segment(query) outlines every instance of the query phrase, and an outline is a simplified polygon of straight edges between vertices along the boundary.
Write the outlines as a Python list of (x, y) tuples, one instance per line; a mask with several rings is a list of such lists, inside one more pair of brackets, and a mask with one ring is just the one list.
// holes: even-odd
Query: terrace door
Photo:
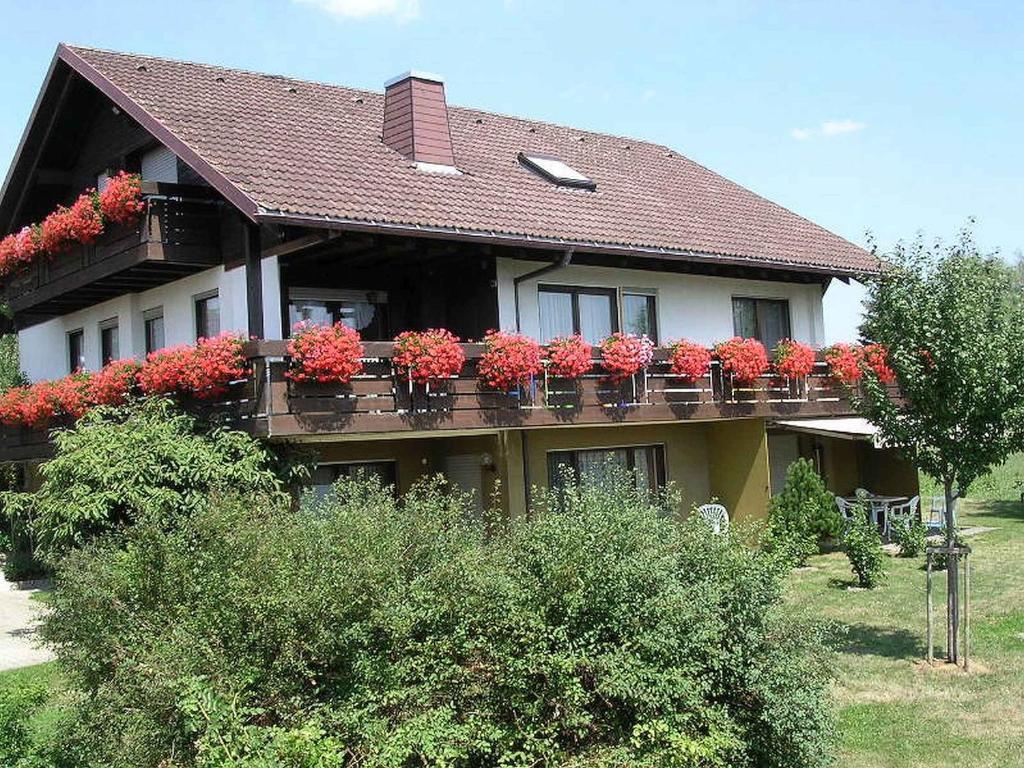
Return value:
[(478, 514), (482, 515), (483, 509), (483, 481), (480, 454), (474, 454), (454, 455), (446, 456), (444, 460), (444, 474), (448, 481), (464, 492), (473, 494), (472, 509)]

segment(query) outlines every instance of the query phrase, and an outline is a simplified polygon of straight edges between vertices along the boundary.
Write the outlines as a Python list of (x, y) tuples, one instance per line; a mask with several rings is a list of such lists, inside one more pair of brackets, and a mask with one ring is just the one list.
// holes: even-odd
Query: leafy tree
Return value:
[(767, 543), (771, 546), (787, 548), (798, 564), (803, 565), (809, 556), (818, 553), (822, 540), (839, 535), (842, 523), (833, 494), (829, 492), (823, 480), (815, 470), (812, 461), (802, 458), (793, 462), (787, 471), (785, 486), (781, 492), (772, 498), (770, 505)]
[(465, 498), (436, 481), (423, 482), (398, 502), (373, 477), (341, 482), (327, 498), (298, 510), (263, 498), (218, 498), (169, 528), (147, 513), (119, 537), (102, 538), (69, 554), (62, 566), (44, 631), (77, 693), (78, 711), (73, 727), (64, 728), (67, 753), (90, 756), (79, 767), (253, 766), (514, 768), (551, 767), (812, 768), (828, 764), (834, 738), (828, 689), (834, 665), (819, 624), (794, 616), (780, 604), (785, 564), (729, 535), (714, 536), (702, 524), (678, 521), (624, 476), (621, 483), (566, 488), (529, 519), (480, 520)]
[(220, 426), (204, 432), (192, 416), (184, 414), (168, 400), (156, 398), (120, 408), (94, 408), (69, 429), (54, 431), (55, 456), (40, 467), (42, 482), (35, 493), (4, 493), (2, 502), (10, 515), (30, 520), (38, 548), (50, 560), (97, 535), (129, 523), (142, 516), (162, 516), (168, 521), (193, 513), (207, 503), (212, 489), (242, 489), (259, 493), (282, 494), (287, 490), (276, 472), (275, 454), (247, 434)]
[[(899, 448), (922, 469), (942, 482), (946, 503), (947, 544), (953, 541), (955, 504), (977, 478), (1024, 446), (1024, 304), (1015, 271), (998, 257), (982, 255), (968, 231), (953, 244), (927, 243), (920, 238), (909, 245), (901, 244), (882, 258), (882, 273), (869, 280), (866, 313), (861, 332), (866, 339), (886, 345), (902, 397), (892, 399), (875, 375), (867, 374), (858, 404), (865, 416), (878, 426), (883, 441)], [(949, 661), (956, 661), (959, 613), (956, 562), (951, 557), (947, 571), (952, 631), (949, 644)]]

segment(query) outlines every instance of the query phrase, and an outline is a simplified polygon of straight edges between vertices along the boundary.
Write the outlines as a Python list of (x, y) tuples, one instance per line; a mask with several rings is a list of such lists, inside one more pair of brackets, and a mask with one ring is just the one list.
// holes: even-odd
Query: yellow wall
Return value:
[(619, 425), (607, 427), (562, 427), (530, 430), (526, 435), (530, 485), (545, 489), (549, 484), (547, 461), (548, 452), (558, 450), (663, 444), (665, 449), (666, 481), (673, 484), (682, 497), (680, 511), (686, 513), (694, 503), (706, 503), (709, 499), (707, 438), (705, 423), (671, 423), (642, 425)]
[(747, 419), (708, 423), (707, 427), (710, 493), (725, 505), (732, 519), (753, 519), (766, 517), (769, 499), (770, 477), (766, 428), (764, 419)]

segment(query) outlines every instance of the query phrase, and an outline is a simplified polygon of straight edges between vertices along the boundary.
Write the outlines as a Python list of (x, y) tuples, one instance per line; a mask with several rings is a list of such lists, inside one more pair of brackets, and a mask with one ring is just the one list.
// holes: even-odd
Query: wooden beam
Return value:
[(262, 265), (261, 232), (258, 224), (246, 224), (244, 231), (244, 249), (246, 257), (245, 265), (246, 283), (246, 297), (248, 313), (248, 335), (262, 338), (264, 334), (264, 320), (262, 278)]

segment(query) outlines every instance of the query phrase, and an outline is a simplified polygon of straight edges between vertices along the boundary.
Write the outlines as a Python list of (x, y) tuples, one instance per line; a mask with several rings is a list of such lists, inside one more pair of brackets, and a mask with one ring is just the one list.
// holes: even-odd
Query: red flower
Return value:
[(295, 382), (348, 383), (352, 377), (362, 372), (364, 351), (359, 332), (339, 322), (333, 326), (322, 326), (303, 321), (293, 327), (293, 336), (288, 345), (288, 353), (291, 358), (291, 368), (286, 375)]
[(670, 370), (673, 375), (692, 380), (705, 376), (710, 371), (711, 353), (707, 347), (687, 340), (680, 340), (671, 346), (670, 361), (671, 365)]
[(602, 341), (600, 345), (602, 356), (602, 364), (611, 380), (617, 382), (628, 378), (646, 367), (653, 359), (654, 344), (646, 335), (642, 336), (620, 332), (616, 332)]
[(446, 329), (429, 329), (421, 332), (407, 331), (398, 335), (394, 341), (393, 363), (401, 376), (418, 384), (427, 384), (456, 376), (460, 373), (465, 362), (465, 354), (459, 343), (459, 339)]
[(129, 398), (136, 384), (140, 368), (139, 363), (132, 359), (124, 359), (111, 362), (100, 371), (91, 377), (89, 392), (89, 399), (92, 404), (114, 406), (124, 404)]
[(552, 339), (547, 346), (548, 371), (551, 376), (570, 379), (576, 379), (590, 372), (593, 367), (592, 347), (579, 334)]
[(22, 404), (27, 394), (28, 387), (19, 386), (10, 388), (5, 392), (0, 395), (0, 422), (7, 426), (16, 427), (23, 425), (23, 413)]
[(861, 365), (863, 358), (863, 351), (859, 346), (842, 343), (836, 343), (825, 350), (824, 355), (829, 367), (830, 376), (845, 384), (853, 384), (859, 382), (864, 374)]
[(16, 387), (9, 390), (0, 399), (0, 421), (10, 426), (24, 426), (34, 429), (45, 429), (56, 417), (65, 416), (77, 418), (84, 414), (89, 404), (88, 395), (91, 377), (87, 374), (75, 374), (55, 381), (41, 381), (25, 387)]
[(768, 370), (768, 362), (767, 353), (763, 345), (755, 339), (744, 339), (737, 336), (727, 341), (716, 344), (715, 351), (721, 362), (724, 372), (732, 375), (733, 379), (741, 383), (748, 383), (752, 382)]
[(249, 376), (249, 369), (243, 351), (243, 337), (227, 332), (213, 338), (199, 338), (194, 353), (194, 364), (185, 381), (193, 394), (201, 399), (214, 399), (225, 394), (230, 383)]
[(119, 224), (130, 223), (137, 219), (145, 209), (145, 203), (142, 199), (141, 184), (141, 177), (137, 174), (129, 174), (121, 170), (117, 175), (109, 179), (106, 187), (99, 196), (99, 207), (105, 220)]
[(56, 210), (49, 214), (43, 221), (40, 228), (40, 243), (43, 251), (52, 254), (56, 254), (68, 249), (74, 241), (74, 219), (70, 209), (64, 206), (58, 206)]
[(865, 366), (873, 372), (881, 383), (886, 384), (890, 384), (896, 380), (896, 375), (893, 369), (888, 365), (888, 350), (884, 345), (875, 343), (864, 346), (863, 351), (863, 361)]
[(807, 376), (812, 372), (815, 362), (815, 352), (810, 346), (786, 338), (780, 342), (776, 348), (774, 358), (775, 368), (780, 375), (792, 378), (799, 378)]
[(22, 228), (16, 236), (15, 246), (17, 259), (24, 265), (30, 263), (36, 255), (42, 252), (41, 229), (38, 225), (30, 225)]
[(529, 381), (542, 371), (542, 349), (536, 341), (524, 335), (491, 330), (486, 333), (483, 341), (485, 349), (478, 364), (478, 372), (486, 386), (501, 391), (510, 391), (516, 387)]
[(0, 279), (15, 273), (21, 265), (20, 263), (17, 244), (17, 237), (12, 234), (0, 240)]
[(149, 354), (138, 375), (138, 381), (141, 391), (146, 395), (169, 394), (188, 391), (187, 380), (191, 374), (191, 369), (194, 363), (195, 349), (187, 345), (179, 345), (155, 351)]

